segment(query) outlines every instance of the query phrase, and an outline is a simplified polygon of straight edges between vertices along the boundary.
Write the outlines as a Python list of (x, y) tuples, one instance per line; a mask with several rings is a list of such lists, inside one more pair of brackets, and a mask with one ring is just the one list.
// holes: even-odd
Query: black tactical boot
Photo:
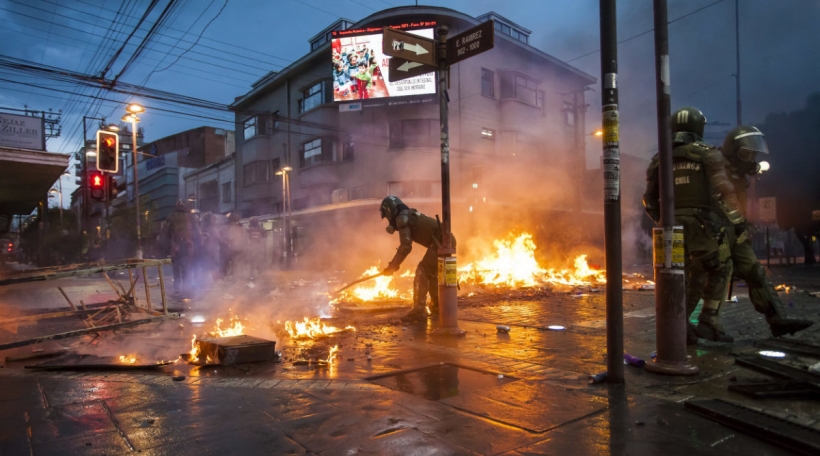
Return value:
[(691, 323), (687, 322), (687, 335), (686, 342), (687, 346), (692, 346), (697, 345), (698, 341), (698, 337), (696, 331), (696, 326)]
[(418, 308), (420, 307), (414, 307), (409, 313), (400, 318), (403, 323), (412, 323), (426, 321), (427, 317), (427, 313), (424, 307)]
[(793, 318), (781, 317), (773, 316), (775, 317), (767, 317), (767, 319), (771, 332), (774, 337), (779, 337), (786, 334), (793, 334), (799, 331), (801, 331), (813, 325), (814, 322), (810, 320)]
[(701, 338), (716, 342), (730, 343), (734, 341), (732, 337), (725, 333), (719, 321), (718, 311), (709, 309), (705, 309), (700, 313), (699, 322), (695, 330), (696, 335)]

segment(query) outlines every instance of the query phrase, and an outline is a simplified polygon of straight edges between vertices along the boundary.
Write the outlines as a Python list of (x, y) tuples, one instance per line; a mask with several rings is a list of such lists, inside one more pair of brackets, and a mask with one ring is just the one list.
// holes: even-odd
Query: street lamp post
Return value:
[(291, 262), (291, 257), (290, 252), (291, 248), (290, 233), (290, 211), (291, 209), (290, 198), (289, 177), (288, 173), (293, 170), (290, 166), (286, 166), (275, 172), (275, 174), (283, 178), (282, 186), (283, 222), (283, 253), (285, 260), (285, 267), (289, 269)]
[(140, 105), (135, 103), (131, 103), (126, 108), (127, 113), (122, 118), (123, 121), (132, 123), (132, 158), (134, 186), (134, 192), (136, 215), (136, 235), (137, 239), (136, 258), (142, 260), (143, 256), (141, 241), (141, 219), (139, 199), (138, 174), (137, 167), (137, 124), (140, 120), (137, 114), (145, 112), (145, 108)]
[[(54, 194), (58, 194), (59, 196), (60, 222), (61, 227), (62, 229), (63, 221), (63, 207), (62, 194), (62, 190), (61, 181), (59, 184), (60, 189), (53, 188), (49, 190), (49, 193), (53, 195)], [(60, 181), (62, 177), (63, 176), (61, 176)]]

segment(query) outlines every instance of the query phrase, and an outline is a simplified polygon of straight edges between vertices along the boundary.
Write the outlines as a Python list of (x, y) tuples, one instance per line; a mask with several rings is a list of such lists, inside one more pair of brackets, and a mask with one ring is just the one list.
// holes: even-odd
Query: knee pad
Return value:
[(762, 286), (766, 284), (767, 280), (766, 273), (764, 267), (758, 262), (751, 268), (750, 273), (748, 277), (748, 281), (755, 285)]

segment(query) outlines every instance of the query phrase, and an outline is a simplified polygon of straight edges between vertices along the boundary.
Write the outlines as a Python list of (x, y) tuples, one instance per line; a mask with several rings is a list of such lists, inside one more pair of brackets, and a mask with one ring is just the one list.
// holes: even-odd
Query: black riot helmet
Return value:
[(739, 126), (730, 131), (725, 138), (722, 147), (722, 152), (731, 165), (739, 171), (746, 174), (756, 174), (759, 170), (759, 166), (757, 162), (758, 153), (769, 154), (767, 142), (762, 132), (754, 126)]
[(238, 223), (241, 219), (240, 215), (236, 212), (232, 212), (227, 214), (226, 218), (229, 223)]
[(690, 143), (696, 141), (702, 140), (706, 123), (706, 119), (702, 112), (698, 109), (693, 107), (686, 107), (678, 110), (672, 114), (671, 118), (672, 140), (673, 143)]
[(380, 208), (381, 218), (387, 218), (391, 224), (398, 212), (399, 205), (404, 205), (402, 201), (397, 197), (393, 196), (389, 196), (384, 198), (381, 204)]
[(257, 217), (251, 217), (249, 221), (248, 226), (251, 228), (257, 229), (260, 227), (260, 223)]
[(175, 211), (178, 212), (188, 212), (187, 206), (186, 202), (182, 199), (179, 199), (176, 204), (175, 207)]

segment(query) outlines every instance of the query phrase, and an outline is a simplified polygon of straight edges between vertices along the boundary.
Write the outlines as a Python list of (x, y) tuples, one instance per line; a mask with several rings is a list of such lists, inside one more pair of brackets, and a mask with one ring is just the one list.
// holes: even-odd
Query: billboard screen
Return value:
[[(382, 33), (379, 31), (371, 34), (362, 34), (351, 36), (334, 36), (331, 47), (332, 54), (334, 101), (351, 101), (402, 96), (435, 94), (436, 90), (435, 72), (394, 82), (389, 82), (389, 62), (392, 57), (382, 54)], [(406, 31), (412, 34), (433, 39), (433, 28)]]

